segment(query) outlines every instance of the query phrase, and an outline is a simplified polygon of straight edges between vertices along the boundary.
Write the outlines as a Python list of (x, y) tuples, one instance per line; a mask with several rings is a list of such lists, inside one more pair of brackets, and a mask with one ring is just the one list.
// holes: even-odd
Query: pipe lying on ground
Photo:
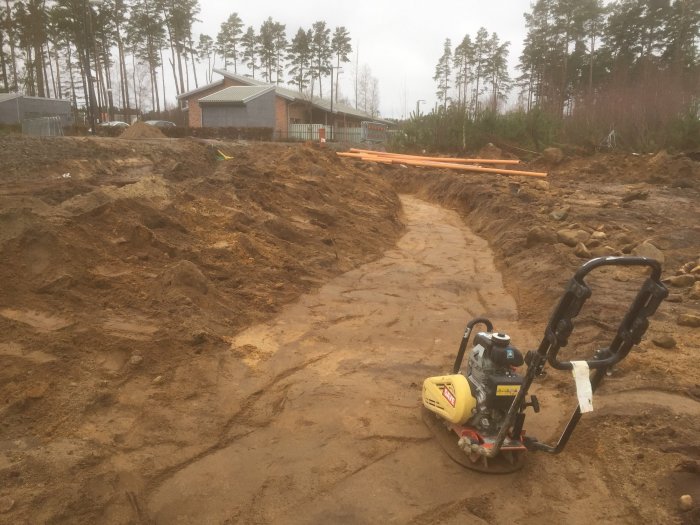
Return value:
[(541, 172), (532, 172), (517, 170), (490, 168), (460, 164), (403, 158), (396, 158), (358, 153), (348, 153), (338, 152), (338, 156), (385, 164), (402, 164), (420, 167), (429, 167), (484, 173), (492, 173), (506, 175), (516, 175), (536, 177), (542, 178), (547, 177), (547, 173)]
[(351, 148), (350, 153), (357, 153), (374, 156), (397, 158), (403, 158), (428, 161), (445, 162), (457, 164), (472, 164), (476, 163), (485, 164), (501, 164), (505, 165), (512, 164), (518, 164), (521, 162), (516, 159), (478, 159), (462, 158), (440, 157), (435, 157), (414, 155), (395, 153), (367, 150), (355, 148)]

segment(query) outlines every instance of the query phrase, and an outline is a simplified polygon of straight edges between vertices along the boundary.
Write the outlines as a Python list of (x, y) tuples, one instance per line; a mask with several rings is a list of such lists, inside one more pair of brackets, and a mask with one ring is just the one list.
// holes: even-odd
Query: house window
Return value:
[(187, 110), (189, 106), (188, 101), (188, 99), (184, 99), (180, 100), (180, 105), (182, 110)]

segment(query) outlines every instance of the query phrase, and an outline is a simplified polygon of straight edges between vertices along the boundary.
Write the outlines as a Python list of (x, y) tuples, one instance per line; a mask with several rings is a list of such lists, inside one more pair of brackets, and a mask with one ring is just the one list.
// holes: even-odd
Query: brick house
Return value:
[(275, 137), (285, 138), (289, 136), (294, 125), (333, 126), (339, 133), (344, 129), (359, 129), (363, 122), (388, 123), (347, 105), (334, 103), (332, 109), (330, 100), (314, 97), (312, 101), (306, 94), (220, 69), (213, 70), (224, 78), (183, 94), (177, 97), (183, 110), (188, 112), (188, 126), (194, 127), (273, 127)]

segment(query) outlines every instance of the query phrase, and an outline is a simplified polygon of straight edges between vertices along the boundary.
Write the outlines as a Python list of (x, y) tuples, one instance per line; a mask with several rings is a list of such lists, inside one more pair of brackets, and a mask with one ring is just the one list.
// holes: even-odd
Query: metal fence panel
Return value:
[(287, 133), (278, 133), (274, 136), (277, 140), (316, 141), (320, 140), (320, 130), (325, 130), (325, 139), (328, 141), (343, 142), (358, 144), (366, 141), (363, 129), (359, 127), (352, 128), (328, 126), (323, 124), (290, 124)]
[(22, 122), (22, 133), (24, 134), (36, 136), (64, 136), (62, 119), (59, 115), (52, 117), (46, 117), (30, 119), (24, 119)]

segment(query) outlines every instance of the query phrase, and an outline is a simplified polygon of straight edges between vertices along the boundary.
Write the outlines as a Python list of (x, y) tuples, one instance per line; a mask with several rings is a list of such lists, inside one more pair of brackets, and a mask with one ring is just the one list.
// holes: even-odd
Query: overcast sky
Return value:
[[(241, 2), (214, 0), (201, 0), (200, 23), (195, 24), (195, 34), (205, 33), (215, 38), (221, 24), (233, 11), (238, 13), (246, 27), (252, 25), (257, 30), (268, 16), (286, 25), (288, 39), (300, 28), (309, 29), (315, 21), (324, 20), (331, 29), (343, 25), (350, 31), (353, 48), (352, 63), (344, 65), (340, 80), (340, 92), (354, 100), (354, 86), (355, 54), (359, 51), (359, 65), (367, 64), (379, 82), (380, 110), (383, 117), (401, 118), (415, 109), (417, 99), (427, 100), (421, 110), (431, 109), (435, 102), (435, 84), (432, 78), (446, 37), (458, 44), (467, 32), (473, 37), (481, 26), (510, 42), (510, 66), (512, 75), (522, 48), (525, 31), (523, 13), (529, 10), (530, 0), (437, 0), (432, 2), (405, 0), (356, 0), (343, 2), (336, 0), (321, 1), (313, 0), (280, 1), (262, 0)], [(324, 95), (329, 94), (330, 85), (324, 83)]]

